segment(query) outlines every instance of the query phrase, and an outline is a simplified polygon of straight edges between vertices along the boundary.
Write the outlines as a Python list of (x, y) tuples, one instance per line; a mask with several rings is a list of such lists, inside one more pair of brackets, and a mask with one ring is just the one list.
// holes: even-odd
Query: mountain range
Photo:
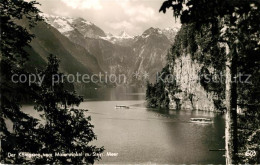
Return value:
[[(31, 55), (31, 65), (41, 65), (46, 63), (46, 58), (49, 53), (54, 54), (61, 59), (61, 70), (66, 73), (70, 73), (74, 74), (77, 72), (91, 74), (98, 73), (117, 74), (126, 74), (128, 85), (141, 85), (145, 82), (142, 73), (148, 73), (149, 77), (144, 78), (150, 81), (155, 81), (155, 74), (161, 70), (166, 65), (166, 57), (169, 48), (170, 48), (179, 29), (175, 28), (171, 28), (161, 29), (152, 27), (144, 31), (141, 35), (133, 36), (128, 35), (125, 31), (120, 32), (116, 35), (104, 32), (101, 28), (90, 22), (82, 18), (76, 18), (57, 16), (46, 14), (42, 14), (45, 21), (37, 24), (37, 26), (30, 30), (36, 36), (31, 43), (31, 47), (28, 51)], [(133, 77), (134, 73), (139, 73), (140, 76)], [(24, 25), (27, 26), (26, 21), (23, 21)]]

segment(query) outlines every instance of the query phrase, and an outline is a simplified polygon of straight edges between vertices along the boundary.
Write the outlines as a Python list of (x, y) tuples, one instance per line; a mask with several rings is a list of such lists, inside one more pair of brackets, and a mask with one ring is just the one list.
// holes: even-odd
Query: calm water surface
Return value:
[[(118, 164), (127, 163), (162, 163), (166, 164), (183, 163), (199, 163), (203, 164), (214, 163), (225, 163), (224, 155), (224, 151), (208, 151), (211, 149), (224, 149), (224, 117), (218, 114), (199, 111), (172, 111), (163, 110), (149, 109), (145, 107), (144, 93), (144, 89), (139, 90), (126, 88), (118, 89), (97, 89), (91, 98), (80, 105), (80, 108), (88, 109), (87, 115), (91, 115), (94, 126), (94, 130), (97, 135), (98, 140), (93, 143), (98, 146), (104, 146), (105, 150), (104, 155), (98, 163), (114, 163)], [(205, 117), (210, 118), (215, 122), (212, 124), (199, 124), (189, 123), (189, 119), (193, 117)], [(125, 105), (130, 106), (130, 109), (115, 109), (115, 105)], [(118, 156), (106, 156), (106, 152), (118, 153)], [(25, 106), (24, 108), (31, 112), (32, 106)]]

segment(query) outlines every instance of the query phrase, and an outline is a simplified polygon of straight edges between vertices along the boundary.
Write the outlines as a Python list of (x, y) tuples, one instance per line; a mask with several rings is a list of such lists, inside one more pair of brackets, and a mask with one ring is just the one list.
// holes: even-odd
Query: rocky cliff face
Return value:
[[(172, 109), (191, 109), (211, 111), (216, 111), (217, 109), (214, 104), (214, 100), (216, 96), (217, 95), (212, 92), (206, 91), (204, 87), (201, 85), (200, 81), (200, 77), (198, 73), (200, 72), (203, 66), (204, 65), (197, 62), (198, 61), (193, 61), (190, 54), (186, 54), (188, 55), (183, 55), (176, 59), (175, 60), (170, 66), (170, 72), (176, 79), (176, 86), (177, 84), (179, 91), (169, 92), (169, 108)], [(209, 70), (213, 70), (212, 68), (208, 68)]]
[(166, 67), (162, 70), (163, 76), (157, 78), (157, 82), (153, 84), (148, 84), (147, 95), (148, 104), (152, 107), (164, 107), (172, 109), (184, 109), (197, 110), (216, 111), (223, 110), (224, 96), (225, 86), (223, 82), (226, 82), (219, 77), (224, 74), (225, 58), (224, 52), (218, 44), (218, 42), (211, 38), (210, 31), (208, 31), (206, 26), (204, 34), (197, 33), (193, 25), (183, 25), (183, 26), (175, 38), (174, 44), (169, 51)]

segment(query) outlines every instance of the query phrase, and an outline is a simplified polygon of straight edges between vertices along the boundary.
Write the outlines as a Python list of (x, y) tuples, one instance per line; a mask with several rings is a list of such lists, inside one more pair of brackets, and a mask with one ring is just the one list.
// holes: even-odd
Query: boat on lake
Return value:
[(130, 107), (129, 106), (121, 105), (116, 105), (115, 108), (118, 109), (129, 109)]
[(211, 119), (207, 118), (192, 118), (191, 117), (190, 122), (194, 123), (198, 123), (205, 124), (213, 123), (213, 121)]

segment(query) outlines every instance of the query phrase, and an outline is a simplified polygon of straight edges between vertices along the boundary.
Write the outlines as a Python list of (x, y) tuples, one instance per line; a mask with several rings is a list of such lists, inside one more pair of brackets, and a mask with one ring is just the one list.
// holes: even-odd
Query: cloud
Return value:
[(74, 9), (94, 9), (98, 10), (102, 9), (102, 6), (99, 0), (60, 0), (63, 2), (68, 6), (73, 8)]
[(70, 12), (67, 12), (69, 11), (58, 9), (54, 9), (56, 10), (52, 10), (52, 14), (61, 16), (70, 17), (70, 15), (71, 17)]
[(179, 20), (177, 24), (173, 17), (171, 12), (165, 13), (167, 14), (159, 13), (159, 9), (162, 3), (161, 0), (37, 0), (43, 5), (39, 7), (41, 10), (49, 14), (65, 16), (74, 17), (81, 17), (87, 20), (92, 22), (102, 29), (106, 32), (110, 32), (114, 34), (118, 34), (122, 30), (124, 30), (131, 35), (135, 35), (142, 34), (144, 30), (145, 30), (151, 27), (165, 28), (168, 27), (175, 27), (180, 25)]
[(128, 7), (130, 6), (125, 7), (125, 12), (128, 16), (132, 16), (139, 15), (139, 14), (148, 17), (154, 16), (154, 12), (155, 13), (153, 9), (149, 7), (145, 7), (141, 5), (139, 6), (134, 6)]
[(120, 22), (107, 22), (106, 25), (107, 26), (111, 29), (113, 29), (114, 34), (119, 34), (119, 32), (124, 31), (128, 32), (126, 33), (130, 32), (137, 31), (139, 32), (143, 30), (142, 29), (140, 26), (134, 26), (136, 25), (128, 21), (122, 21)]
[(154, 8), (147, 6), (146, 6), (141, 3), (137, 3), (137, 1), (135, 0), (116, 0), (116, 4), (117, 2), (121, 8), (124, 12), (124, 13), (128, 19), (129, 17), (133, 23), (133, 21), (142, 22), (146, 22), (150, 20), (154, 20), (158, 18), (155, 13), (155, 12)]
[(130, 29), (134, 29), (134, 28), (133, 24), (127, 21), (123, 21), (119, 22), (113, 22), (107, 23), (110, 28), (117, 30)]
[(142, 23), (146, 23), (150, 21), (151, 22), (158, 20), (159, 17), (156, 15), (154, 9), (147, 7), (139, 6), (139, 7), (128, 10), (126, 12), (131, 21), (131, 22), (135, 23), (134, 22), (138, 23), (138, 22)]

